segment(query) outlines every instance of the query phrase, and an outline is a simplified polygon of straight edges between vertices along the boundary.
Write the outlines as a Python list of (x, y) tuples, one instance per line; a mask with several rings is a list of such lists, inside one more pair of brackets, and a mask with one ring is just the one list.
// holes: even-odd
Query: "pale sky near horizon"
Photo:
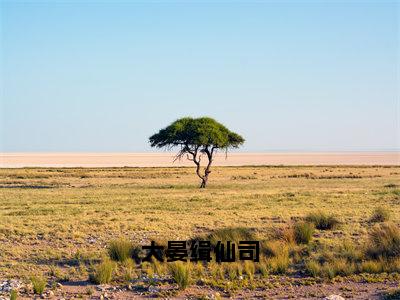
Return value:
[(399, 58), (399, 1), (297, 1), (277, 2), (220, 1), (216, 2), (160, 1), (154, 2), (122, 1), (115, 2), (101, 1), (0, 1), (1, 61), (0, 152), (56, 151), (127, 152), (149, 151), (148, 137), (177, 118), (185, 116), (212, 116), (246, 138), (245, 151), (363, 151), (400, 149)]

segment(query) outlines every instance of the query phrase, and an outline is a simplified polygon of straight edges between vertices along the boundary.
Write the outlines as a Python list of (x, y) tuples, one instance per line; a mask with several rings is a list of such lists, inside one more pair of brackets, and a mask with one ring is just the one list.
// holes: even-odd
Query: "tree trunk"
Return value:
[(211, 170), (210, 170), (213, 159), (214, 147), (211, 149), (211, 153), (208, 148), (207, 146), (204, 150), (204, 151), (207, 155), (208, 161), (208, 163), (204, 171), (204, 175), (201, 174), (201, 164), (200, 166), (201, 157), (197, 157), (198, 149), (197, 147), (194, 151), (190, 151), (188, 152), (192, 155), (193, 159), (189, 159), (192, 160), (196, 165), (196, 173), (201, 180), (200, 188), (205, 188), (207, 184), (209, 174), (211, 173)]
[(203, 177), (202, 176), (202, 181), (200, 187), (201, 188), (205, 188), (207, 184), (208, 179), (208, 175)]

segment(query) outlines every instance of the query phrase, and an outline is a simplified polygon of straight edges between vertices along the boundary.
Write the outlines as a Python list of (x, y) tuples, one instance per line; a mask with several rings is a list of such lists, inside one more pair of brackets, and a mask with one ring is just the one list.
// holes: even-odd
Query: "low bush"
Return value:
[(306, 220), (311, 223), (314, 224), (317, 229), (322, 230), (330, 230), (335, 228), (341, 223), (334, 216), (330, 215), (330, 216), (322, 212), (317, 212), (307, 215)]
[(180, 261), (172, 263), (169, 266), (169, 268), (171, 275), (174, 280), (178, 285), (181, 290), (185, 289), (190, 283), (190, 269), (189, 265), (184, 263)]
[(314, 225), (310, 223), (306, 222), (298, 222), (294, 225), (294, 229), (295, 239), (298, 244), (307, 244), (311, 241), (314, 231)]
[(95, 268), (93, 272), (89, 274), (89, 280), (94, 283), (97, 284), (106, 284), (111, 282), (113, 277), (113, 275), (115, 268), (115, 263), (109, 260), (105, 260)]
[(373, 212), (371, 218), (370, 217), (370, 222), (385, 222), (389, 220), (390, 218), (390, 214), (389, 210), (383, 207), (377, 207)]
[(34, 293), (37, 294), (43, 294), (44, 290), (45, 290), (46, 284), (47, 284), (45, 279), (41, 277), (35, 276), (34, 275), (31, 279), (31, 281)]
[(382, 224), (374, 228), (370, 231), (369, 238), (369, 243), (367, 246), (366, 253), (368, 257), (374, 258), (378, 258), (382, 257), (387, 258), (395, 258), (400, 256), (400, 230), (398, 226), (394, 224)]

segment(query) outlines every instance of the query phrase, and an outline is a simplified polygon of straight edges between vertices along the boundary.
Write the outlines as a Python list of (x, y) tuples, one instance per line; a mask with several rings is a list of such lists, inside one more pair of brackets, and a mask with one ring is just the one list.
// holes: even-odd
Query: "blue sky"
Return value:
[(54, 1), (30, 2), (1, 1), (1, 96), (0, 151), (95, 151), (126, 152), (149, 151), (148, 136), (182, 116), (212, 116), (243, 136), (247, 141), (242, 151), (347, 151), (400, 149), (399, 58), (399, 2), (375, 1), (242, 2), (238, 1), (204, 2), (134, 2)]

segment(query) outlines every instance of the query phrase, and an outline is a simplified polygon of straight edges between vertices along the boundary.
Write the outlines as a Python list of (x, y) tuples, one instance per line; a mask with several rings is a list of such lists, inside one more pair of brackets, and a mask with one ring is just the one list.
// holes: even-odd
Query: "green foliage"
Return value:
[(382, 257), (389, 258), (393, 257), (394, 258), (400, 256), (400, 231), (399, 227), (394, 224), (382, 224), (374, 228), (370, 231), (370, 235), (369, 244), (366, 251), (368, 256), (373, 258), (377, 258)]
[(180, 289), (184, 290), (190, 283), (190, 269), (189, 265), (184, 263), (180, 261), (169, 264), (169, 267), (171, 275), (174, 280), (178, 285)]
[(294, 229), (295, 239), (298, 244), (308, 244), (310, 241), (313, 235), (314, 231), (314, 225), (310, 223), (306, 222), (299, 222), (294, 225)]
[(34, 293), (39, 295), (43, 293), (45, 289), (46, 285), (46, 282), (44, 278), (36, 276), (32, 276), (34, 277), (31, 277), (31, 281)]
[(371, 222), (384, 222), (389, 220), (390, 218), (390, 211), (387, 209), (383, 207), (377, 207), (373, 212), (373, 213), (370, 219)]
[(244, 139), (236, 133), (232, 132), (212, 118), (207, 117), (197, 118), (186, 117), (177, 120), (167, 127), (161, 130), (156, 134), (152, 135), (149, 139), (151, 146), (160, 148), (187, 145), (208, 146), (222, 149), (235, 148), (244, 143)]
[(334, 229), (340, 223), (334, 216), (330, 216), (322, 212), (316, 212), (308, 215), (306, 218), (307, 221), (314, 224), (317, 229), (322, 230), (327, 230)]
[(115, 263), (109, 260), (105, 260), (95, 268), (94, 272), (92, 272), (89, 276), (89, 280), (94, 283), (97, 284), (106, 284), (111, 282), (112, 278), (115, 268)]
[(108, 253), (110, 258), (115, 261), (123, 262), (130, 258), (132, 256), (134, 248), (132, 242), (129, 241), (124, 239), (117, 239), (119, 240), (114, 240), (109, 243), (108, 249)]

